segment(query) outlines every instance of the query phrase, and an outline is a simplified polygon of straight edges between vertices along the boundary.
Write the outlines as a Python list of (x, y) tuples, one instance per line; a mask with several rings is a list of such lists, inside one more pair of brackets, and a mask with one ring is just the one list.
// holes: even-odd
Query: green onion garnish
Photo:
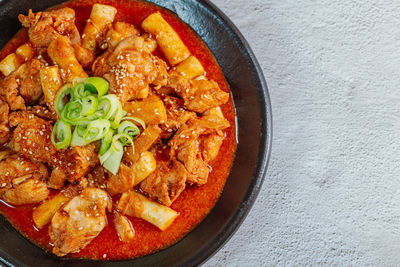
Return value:
[(54, 126), (51, 138), (52, 142), (57, 149), (65, 149), (71, 146), (83, 146), (96, 141), (101, 141), (99, 153), (100, 163), (108, 170), (114, 174), (118, 172), (120, 164), (124, 151), (124, 146), (131, 146), (134, 151), (133, 141), (140, 133), (139, 125), (144, 129), (146, 126), (143, 120), (133, 117), (123, 117), (127, 114), (123, 109), (116, 95), (112, 94), (107, 94), (109, 87), (108, 81), (98, 77), (91, 77), (82, 80), (74, 86), (70, 84), (64, 85), (57, 94), (55, 102), (56, 111), (60, 118)]
[(51, 136), (51, 140), (54, 145), (57, 149), (66, 149), (69, 145), (71, 141), (71, 125), (67, 123), (62, 120), (58, 120), (54, 126), (52, 132)]

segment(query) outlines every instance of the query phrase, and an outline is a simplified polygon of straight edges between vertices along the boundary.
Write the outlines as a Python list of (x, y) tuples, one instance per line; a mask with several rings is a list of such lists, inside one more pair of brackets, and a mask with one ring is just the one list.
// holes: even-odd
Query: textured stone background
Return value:
[(274, 121), (274, 136), (271, 162), (263, 188), (250, 214), (232, 239), (213, 257), (203, 266), (337, 265), (341, 266), (356, 265), (394, 266), (400, 264), (400, 141), (398, 137), (400, 132), (400, 1), (301, 0), (213, 0), (235, 23), (250, 43), (264, 71), (271, 95)]

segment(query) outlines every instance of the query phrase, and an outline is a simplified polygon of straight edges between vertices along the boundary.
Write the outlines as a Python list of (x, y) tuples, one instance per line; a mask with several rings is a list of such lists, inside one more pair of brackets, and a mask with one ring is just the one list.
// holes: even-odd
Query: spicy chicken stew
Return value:
[[(127, 1), (95, 1), (96, 5), (85, 1), (72, 1), (49, 11), (19, 16), (25, 29), (18, 33), (1, 52), (0, 69), (5, 76), (1, 82), (1, 130), (3, 149), (1, 153), (1, 211), (19, 231), (39, 245), (60, 256), (100, 259), (122, 259), (146, 255), (174, 243), (201, 221), (215, 203), (224, 185), (230, 169), (235, 149), (235, 115), (227, 84), (211, 53), (200, 39), (172, 13), (146, 2)], [(57, 149), (50, 140), (54, 123), (60, 119), (55, 106), (55, 99), (64, 84), (82, 82), (88, 76), (103, 77), (109, 84), (108, 94), (116, 95), (127, 116), (141, 119), (146, 125), (137, 125), (141, 133), (134, 137), (134, 151), (126, 147), (117, 173), (113, 174), (98, 161), (100, 140), (84, 145)]]

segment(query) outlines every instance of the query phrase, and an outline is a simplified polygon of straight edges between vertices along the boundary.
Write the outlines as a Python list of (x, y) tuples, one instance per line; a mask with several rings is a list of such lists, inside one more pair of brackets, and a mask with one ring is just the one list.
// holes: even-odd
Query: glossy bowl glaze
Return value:
[[(194, 266), (203, 262), (217, 251), (232, 235), (238, 228), (248, 213), (257, 196), (265, 176), (270, 154), (272, 135), (272, 122), (270, 101), (266, 84), (260, 67), (252, 51), (240, 32), (225, 15), (208, 0), (149, 0), (151, 2), (168, 9), (174, 12), (196, 32), (205, 41), (217, 60), (230, 86), (237, 114), (237, 133), (238, 144), (234, 162), (227, 182), (219, 200), (206, 218), (179, 242), (159, 252), (136, 259), (120, 261), (98, 261), (58, 258), (36, 246), (17, 232), (4, 217), (0, 216), (0, 261), (11, 266), (115, 266)], [(35, 11), (43, 10), (64, 1), (54, 0), (0, 0), (0, 47), (4, 46), (21, 27), (17, 19), (18, 13), (26, 13), (30, 7)]]

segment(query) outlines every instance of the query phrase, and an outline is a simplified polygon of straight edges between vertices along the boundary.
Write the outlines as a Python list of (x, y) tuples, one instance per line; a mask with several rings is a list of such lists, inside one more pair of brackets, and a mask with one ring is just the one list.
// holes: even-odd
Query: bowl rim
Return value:
[(255, 174), (238, 208), (231, 218), (218, 234), (207, 244), (182, 265), (197, 266), (205, 262), (219, 251), (232, 237), (239, 228), (249, 213), (262, 187), (267, 171), (271, 154), (273, 132), (272, 127), (272, 113), (271, 102), (267, 84), (261, 67), (256, 57), (249, 44), (241, 32), (229, 18), (213, 3), (209, 0), (196, 0), (210, 11), (216, 14), (221, 20), (223, 25), (232, 30), (231, 37), (236, 41), (239, 48), (246, 58), (250, 59), (249, 65), (253, 66), (255, 73), (253, 76), (257, 78), (260, 85), (260, 92), (263, 96), (261, 100), (260, 118), (263, 120), (260, 122), (261, 138), (260, 148), (256, 169), (260, 171)]

